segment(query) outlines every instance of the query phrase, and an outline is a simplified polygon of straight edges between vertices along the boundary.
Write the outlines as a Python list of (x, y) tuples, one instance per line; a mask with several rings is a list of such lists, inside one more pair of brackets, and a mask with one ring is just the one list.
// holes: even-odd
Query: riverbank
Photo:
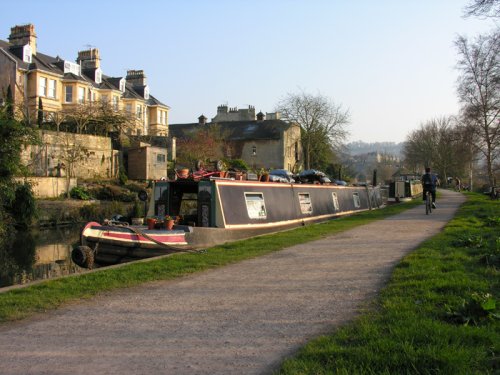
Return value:
[(104, 218), (111, 218), (113, 214), (119, 214), (124, 216), (128, 216), (132, 209), (133, 203), (128, 202), (93, 200), (80, 200), (67, 198), (69, 199), (45, 200), (37, 198), (36, 204), (38, 216), (33, 222), (32, 227), (46, 227), (66, 225), (72, 225), (89, 221), (98, 221)]

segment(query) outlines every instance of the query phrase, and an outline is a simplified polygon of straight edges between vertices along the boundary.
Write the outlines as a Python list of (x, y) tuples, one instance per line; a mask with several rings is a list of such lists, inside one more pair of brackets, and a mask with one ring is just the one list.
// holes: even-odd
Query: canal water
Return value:
[(71, 251), (74, 245), (79, 242), (81, 230), (81, 226), (75, 226), (71, 227), (64, 227), (45, 229), (41, 229), (19, 232), (11, 249), (0, 249), (0, 288), (21, 284), (28, 284), (34, 281), (40, 280), (44, 280), (66, 275), (87, 272), (88, 270), (80, 267), (73, 263), (71, 259)]

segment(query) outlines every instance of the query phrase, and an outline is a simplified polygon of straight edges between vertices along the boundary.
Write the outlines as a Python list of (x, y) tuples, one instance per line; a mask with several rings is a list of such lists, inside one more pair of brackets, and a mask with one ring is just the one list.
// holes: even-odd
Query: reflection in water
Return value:
[(81, 231), (81, 227), (67, 227), (61, 228), (43, 230), (19, 231), (11, 247), (7, 249), (0, 249), (0, 287), (21, 284), (25, 284), (37, 280), (48, 279), (69, 274), (86, 272), (87, 270), (79, 267), (72, 262), (71, 257), (71, 250), (73, 245), (79, 241), (79, 236)]

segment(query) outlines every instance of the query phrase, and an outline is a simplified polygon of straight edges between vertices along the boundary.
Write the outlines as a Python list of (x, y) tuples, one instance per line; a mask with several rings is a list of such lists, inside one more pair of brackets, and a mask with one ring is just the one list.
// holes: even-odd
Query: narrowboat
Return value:
[(161, 227), (149, 228), (145, 226), (102, 224), (91, 222), (86, 225), (82, 232), (82, 245), (73, 251), (73, 261), (82, 266), (88, 265), (89, 259), (98, 264), (111, 264), (163, 255), (180, 251), (196, 251), (211, 246), (326, 220), (340, 216), (381, 207), (383, 203), (379, 187), (365, 186), (343, 186), (332, 184), (257, 181), (230, 178), (211, 177), (207, 179), (182, 178), (170, 181), (159, 181), (155, 183), (148, 214), (160, 218), (167, 215), (179, 218), (172, 229)]

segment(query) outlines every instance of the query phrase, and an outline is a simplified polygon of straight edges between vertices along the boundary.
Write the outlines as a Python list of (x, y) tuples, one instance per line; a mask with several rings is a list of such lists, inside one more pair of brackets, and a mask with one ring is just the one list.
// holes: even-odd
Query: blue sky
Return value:
[(33, 22), (37, 35), (37, 47), (40, 52), (74, 61), (79, 50), (87, 49), (89, 45), (99, 48), (103, 73), (110, 76), (125, 76), (128, 69), (145, 70), (152, 95), (171, 107), (170, 123), (195, 122), (202, 113), (209, 118), (215, 117), (217, 106), (221, 104), (242, 108), (253, 105), (257, 111), (272, 112), (280, 99), (287, 94), (303, 91), (326, 96), (350, 112), (349, 141), (363, 140), (367, 142), (388, 141), (400, 142), (423, 122), (435, 117), (457, 113), (459, 108), (456, 96), (457, 56), (453, 43), (457, 35), (473, 36), (493, 29), (493, 21), (462, 17), (464, 8), (470, 0), (360, 0), (354, 1), (342, 0), (190, 0), (96, 1), (74, 2), (54, 0), (24, 0), (20, 3), (7, 0), (1, 0), (0, 39), (7, 40), (12, 26)]

